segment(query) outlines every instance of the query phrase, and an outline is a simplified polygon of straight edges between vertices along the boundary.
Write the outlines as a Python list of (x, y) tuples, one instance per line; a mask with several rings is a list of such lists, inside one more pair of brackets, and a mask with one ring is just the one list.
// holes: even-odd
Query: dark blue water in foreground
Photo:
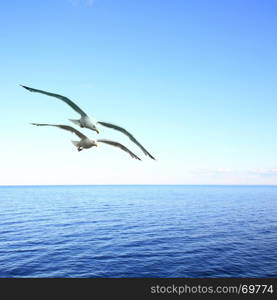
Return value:
[(269, 186), (50, 186), (46, 187), (0, 187), (0, 277), (277, 277), (277, 187)]

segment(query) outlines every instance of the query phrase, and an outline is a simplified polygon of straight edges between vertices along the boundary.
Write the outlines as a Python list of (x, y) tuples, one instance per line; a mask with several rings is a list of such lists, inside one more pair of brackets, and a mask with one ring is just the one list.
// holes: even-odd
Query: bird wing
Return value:
[(52, 93), (37, 89), (35, 89), (22, 85), (21, 86), (31, 92), (35, 92), (40, 93), (53, 97), (57, 98), (68, 104), (68, 105), (82, 116), (87, 116), (87, 114), (78, 106), (71, 100), (68, 98), (61, 95)]
[(146, 156), (148, 156), (154, 160), (155, 160), (155, 158), (135, 139), (133, 135), (128, 132), (128, 131), (123, 128), (113, 124), (100, 121), (97, 122), (97, 123), (109, 128), (111, 128), (119, 131), (128, 136), (130, 139), (132, 141), (138, 146), (140, 147)]
[(86, 136), (79, 131), (72, 127), (67, 125), (50, 124), (33, 123), (31, 123), (32, 125), (39, 126), (51, 126), (60, 128), (71, 132), (75, 134), (82, 139), (88, 138)]
[(96, 141), (98, 142), (108, 144), (112, 146), (113, 146), (117, 147), (130, 154), (132, 158), (134, 158), (140, 160), (142, 160), (127, 148), (123, 145), (117, 142), (112, 141), (103, 139), (99, 139), (99, 140)]

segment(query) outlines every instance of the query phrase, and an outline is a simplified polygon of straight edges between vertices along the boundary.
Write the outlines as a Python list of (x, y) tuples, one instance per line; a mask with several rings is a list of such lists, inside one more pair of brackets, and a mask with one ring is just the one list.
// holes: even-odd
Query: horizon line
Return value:
[(69, 186), (67, 187), (74, 186), (277, 186), (277, 184), (32, 184), (13, 184), (1, 185), (0, 183), (0, 187), (41, 187), (46, 186), (44, 187), (55, 186)]

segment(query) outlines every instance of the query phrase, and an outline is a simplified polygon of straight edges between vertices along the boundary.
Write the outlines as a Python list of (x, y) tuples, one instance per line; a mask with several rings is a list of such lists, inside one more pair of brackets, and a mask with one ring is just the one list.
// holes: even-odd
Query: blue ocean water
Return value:
[(0, 277), (178, 277), (277, 277), (277, 186), (141, 186), (137, 186), (74, 186), (0, 187)]

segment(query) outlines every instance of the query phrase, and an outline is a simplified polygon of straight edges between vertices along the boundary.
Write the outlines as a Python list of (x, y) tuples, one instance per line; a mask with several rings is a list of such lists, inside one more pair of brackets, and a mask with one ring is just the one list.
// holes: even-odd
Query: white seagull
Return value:
[(82, 151), (84, 149), (88, 149), (95, 146), (98, 146), (97, 142), (98, 143), (104, 143), (113, 146), (117, 147), (130, 154), (131, 157), (136, 159), (141, 160), (140, 158), (123, 145), (117, 142), (109, 140), (101, 139), (94, 140), (90, 139), (79, 131), (74, 128), (66, 125), (52, 124), (31, 123), (32, 125), (41, 126), (51, 126), (60, 128), (66, 130), (75, 134), (82, 140), (78, 141), (72, 141), (72, 142), (78, 149), (78, 151)]
[(156, 159), (136, 140), (133, 135), (123, 128), (113, 124), (105, 122), (100, 121), (96, 121), (89, 117), (80, 107), (76, 105), (73, 101), (66, 97), (61, 95), (48, 92), (41, 90), (35, 89), (22, 85), (21, 86), (31, 92), (35, 92), (43, 94), (57, 98), (61, 100), (67, 104), (78, 113), (81, 115), (81, 118), (76, 120), (77, 119), (69, 119), (70, 121), (79, 126), (82, 128), (86, 128), (90, 129), (99, 133), (99, 129), (95, 126), (98, 125), (98, 124), (112, 129), (117, 130), (129, 137), (130, 140), (134, 142), (137, 146), (141, 148), (141, 149), (147, 157), (148, 156), (154, 160)]

